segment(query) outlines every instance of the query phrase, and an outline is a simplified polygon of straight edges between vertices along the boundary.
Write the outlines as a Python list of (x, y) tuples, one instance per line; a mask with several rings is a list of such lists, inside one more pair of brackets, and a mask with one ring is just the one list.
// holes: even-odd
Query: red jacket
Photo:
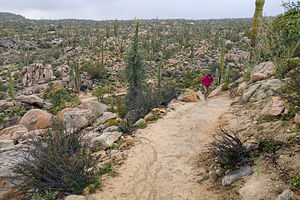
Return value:
[(211, 84), (214, 79), (212, 75), (209, 79), (206, 74), (202, 79), (201, 81), (203, 85), (207, 86), (207, 87), (211, 85)]

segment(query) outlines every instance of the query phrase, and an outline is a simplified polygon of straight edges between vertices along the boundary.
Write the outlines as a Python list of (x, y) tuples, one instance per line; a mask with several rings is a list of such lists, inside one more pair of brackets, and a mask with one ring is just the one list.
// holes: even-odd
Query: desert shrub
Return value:
[(15, 72), (13, 75), (14, 80), (16, 80), (20, 78), (20, 72)]
[(7, 97), (6, 93), (2, 92), (0, 92), (0, 100), (2, 100), (6, 99), (6, 95)]
[(126, 102), (125, 97), (119, 97), (116, 101), (116, 112), (117, 112), (119, 117), (124, 118), (127, 112)]
[(98, 87), (92, 91), (92, 95), (96, 97), (100, 100), (102, 100), (104, 96), (104, 94), (105, 94), (109, 92), (109, 88), (105, 86), (106, 87)]
[(51, 82), (48, 87), (43, 93), (43, 98), (46, 100), (50, 100), (50, 101), (52, 104), (52, 106), (50, 110), (52, 112), (55, 114), (61, 110), (62, 110), (67, 107), (73, 107), (79, 104), (80, 102), (80, 100), (76, 97), (72, 96), (69, 92), (62, 87), (60, 86), (54, 86)]
[(60, 51), (56, 51), (55, 53), (54, 51), (53, 58), (58, 59), (59, 59), (60, 55)]
[(133, 124), (131, 120), (125, 119), (121, 121), (119, 127), (122, 133), (123, 132), (125, 135), (128, 134), (132, 133), (135, 129), (132, 124)]
[(222, 86), (222, 90), (226, 91), (227, 90), (229, 89), (229, 83), (224, 83)]
[(259, 152), (266, 152), (270, 153), (271, 152), (275, 152), (281, 148), (281, 147), (284, 143), (282, 141), (271, 139), (261, 139), (263, 140), (258, 140), (257, 145), (258, 143), (258, 148)]
[(5, 83), (0, 80), (0, 91), (2, 92), (6, 92), (8, 88), (3, 84)]
[(36, 194), (43, 196), (47, 194), (56, 192), (58, 196), (68, 194), (82, 194), (84, 188), (93, 183), (99, 183), (99, 182), (95, 168), (96, 160), (91, 157), (87, 150), (86, 146), (82, 144), (82, 139), (79, 132), (68, 132), (65, 128), (62, 123), (56, 123), (53, 128), (46, 131), (39, 137), (33, 137), (28, 141), (28, 145), (19, 149), (21, 153), (21, 159), (15, 163), (13, 168), (16, 175), (13, 177), (17, 188), (22, 192), (29, 196), (29, 198)]
[(216, 158), (223, 169), (233, 169), (240, 165), (242, 165), (247, 162), (248, 162), (250, 157), (249, 152), (237, 135), (239, 133), (229, 130), (225, 129), (221, 127), (220, 128), (220, 129), (217, 133), (218, 136), (214, 136), (215, 141), (210, 144), (210, 151)]
[(108, 119), (107, 125), (108, 127), (113, 126), (119, 126), (119, 122), (115, 119), (110, 119), (109, 121)]
[(88, 73), (91, 77), (93, 79), (104, 79), (108, 77), (108, 74), (106, 70), (102, 64), (98, 62), (95, 63), (91, 61), (88, 61), (81, 66), (81, 70)]
[(300, 86), (299, 88), (300, 82), (300, 67), (298, 67), (294, 69), (293, 72), (289, 73), (288, 77), (289, 79), (285, 81), (285, 83), (281, 89), (280, 95), (285, 99), (287, 99), (291, 104), (296, 105), (300, 105), (300, 100), (299, 95), (300, 97)]

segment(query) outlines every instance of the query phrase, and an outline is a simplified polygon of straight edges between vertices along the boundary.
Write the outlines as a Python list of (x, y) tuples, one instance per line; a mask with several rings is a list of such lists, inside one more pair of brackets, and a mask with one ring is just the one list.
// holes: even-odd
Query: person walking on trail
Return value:
[(209, 86), (210, 86), (214, 79), (212, 75), (209, 73), (207, 73), (201, 80), (202, 83), (204, 88), (204, 95), (205, 99), (207, 98), (209, 90)]

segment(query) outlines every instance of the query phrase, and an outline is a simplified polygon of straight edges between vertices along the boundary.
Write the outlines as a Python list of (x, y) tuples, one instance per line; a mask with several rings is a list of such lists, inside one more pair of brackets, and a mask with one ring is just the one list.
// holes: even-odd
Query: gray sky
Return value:
[[(255, 9), (255, 0), (146, 0), (65, 0), (0, 0), (0, 11), (5, 12), (11, 12), (19, 14), (31, 19), (58, 19), (69, 18), (92, 19), (98, 20), (115, 19), (132, 19), (135, 17), (143, 19), (156, 18), (160, 19), (173, 18), (196, 19), (225, 18), (239, 18), (252, 17)], [(265, 0), (264, 15), (273, 16), (283, 12), (285, 10), (280, 6), (282, 0)]]

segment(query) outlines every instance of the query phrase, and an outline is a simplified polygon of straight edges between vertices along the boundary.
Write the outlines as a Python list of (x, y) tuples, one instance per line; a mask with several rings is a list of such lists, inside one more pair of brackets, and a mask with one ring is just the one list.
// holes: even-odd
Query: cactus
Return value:
[(10, 69), (8, 69), (9, 77), (10, 90), (10, 94), (11, 98), (15, 99), (13, 98), (15, 98), (14, 85), (13, 80)]
[(110, 36), (110, 28), (109, 23), (107, 23), (106, 30), (106, 38), (108, 39)]
[(158, 86), (159, 90), (161, 86), (162, 72), (163, 60), (162, 55), (159, 64), (158, 62), (157, 73)]
[(81, 81), (80, 73), (79, 71), (79, 67), (77, 61), (76, 63), (75, 61), (74, 66), (71, 64), (69, 64), (71, 68), (70, 73), (73, 84), (74, 89), (76, 93), (80, 93)]
[(101, 66), (104, 67), (104, 51), (103, 42), (102, 40), (101, 49)]
[(253, 18), (252, 24), (251, 37), (251, 46), (254, 48), (256, 46), (258, 38), (258, 32), (259, 34), (261, 29), (262, 23), (262, 18), (263, 8), (265, 1), (266, 0), (256, 0), (256, 4), (255, 11)]
[(215, 77), (217, 81), (216, 82), (216, 86), (218, 83), (219, 75), (219, 71), (217, 67)]
[(114, 34), (116, 38), (118, 36), (119, 26), (118, 22), (119, 21), (115, 20), (114, 27)]
[(224, 69), (224, 63), (225, 49), (225, 43), (223, 39), (222, 44), (221, 58), (220, 65), (219, 80), (218, 79), (219, 84), (220, 84), (223, 77)]
[(225, 83), (229, 83), (229, 73), (230, 71), (229, 66), (227, 66), (225, 72)]

